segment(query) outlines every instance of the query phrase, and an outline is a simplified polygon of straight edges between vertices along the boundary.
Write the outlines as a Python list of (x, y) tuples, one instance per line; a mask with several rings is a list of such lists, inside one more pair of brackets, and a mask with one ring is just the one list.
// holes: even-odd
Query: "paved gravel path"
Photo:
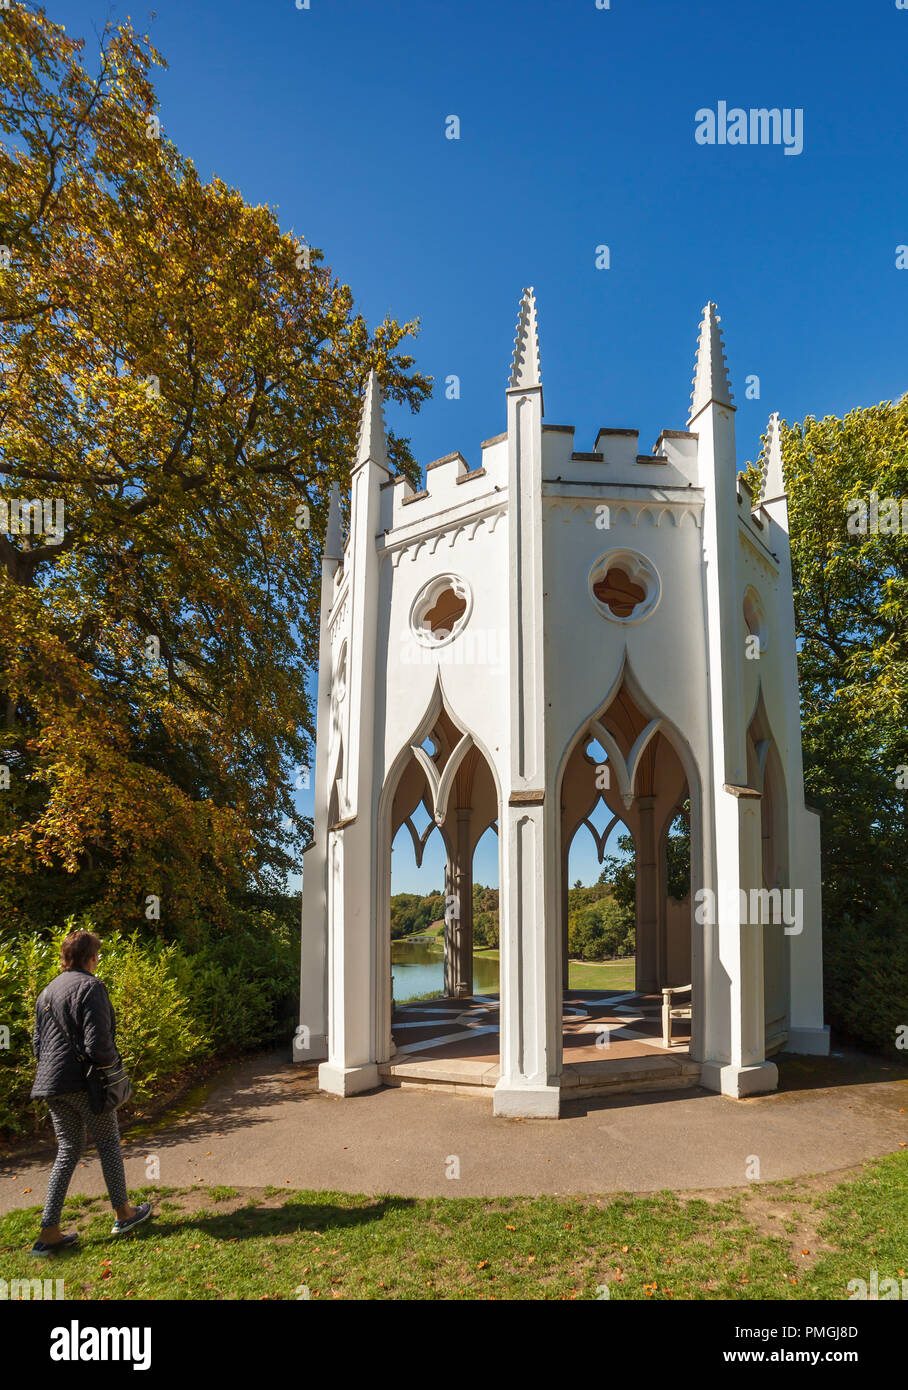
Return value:
[[(748, 1184), (756, 1155), (762, 1181), (837, 1170), (908, 1144), (908, 1068), (851, 1053), (824, 1059), (779, 1058), (783, 1089), (774, 1095), (736, 1102), (699, 1089), (570, 1103), (560, 1121), (493, 1119), (490, 1100), (390, 1088), (344, 1101), (317, 1093), (314, 1067), (293, 1067), (282, 1054), (259, 1054), (220, 1074), (199, 1110), (128, 1136), (124, 1145), (128, 1184), (274, 1186), (425, 1196), (449, 1196), (709, 1189)], [(43, 1201), (52, 1149), (7, 1155), (0, 1162), (0, 1212)], [(97, 1154), (91, 1149), (70, 1190), (94, 1196), (104, 1191)], [(451, 1157), (459, 1160), (459, 1179), (445, 1176), (456, 1169)]]

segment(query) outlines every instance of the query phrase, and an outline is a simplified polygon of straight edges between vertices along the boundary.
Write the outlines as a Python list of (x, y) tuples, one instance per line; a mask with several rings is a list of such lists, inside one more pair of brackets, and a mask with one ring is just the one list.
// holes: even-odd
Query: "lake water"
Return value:
[[(392, 974), (394, 985), (394, 998), (397, 1000), (444, 989), (444, 948), (425, 943), (402, 941), (391, 941)], [(499, 979), (498, 960), (479, 955), (474, 955), (474, 992), (479, 993), (494, 993), (498, 991)]]

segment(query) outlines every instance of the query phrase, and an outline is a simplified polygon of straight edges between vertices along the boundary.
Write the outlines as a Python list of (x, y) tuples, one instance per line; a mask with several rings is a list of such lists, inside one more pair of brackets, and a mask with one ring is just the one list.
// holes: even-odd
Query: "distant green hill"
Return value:
[[(611, 883), (598, 883), (590, 886), (577, 885), (568, 892), (569, 926), (569, 951), (571, 958), (587, 961), (605, 960), (633, 956), (635, 947), (633, 907), (617, 898)], [(391, 899), (391, 938), (397, 940), (414, 935), (443, 935), (445, 899), (441, 892), (433, 892), (425, 896), (409, 893), (395, 894)], [(476, 883), (473, 890), (474, 945), (479, 948), (494, 949), (499, 946), (499, 890)]]

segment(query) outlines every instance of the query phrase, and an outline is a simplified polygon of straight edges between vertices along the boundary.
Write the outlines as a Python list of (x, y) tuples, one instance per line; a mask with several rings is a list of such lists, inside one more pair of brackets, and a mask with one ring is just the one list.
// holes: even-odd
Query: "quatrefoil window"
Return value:
[(454, 640), (467, 624), (472, 608), (472, 593), (466, 581), (456, 575), (443, 574), (428, 582), (419, 592), (414, 600), (410, 614), (410, 627), (417, 640), (425, 647), (438, 648)]
[(661, 582), (655, 567), (649, 559), (638, 552), (623, 549), (606, 552), (594, 563), (589, 575), (589, 590), (592, 601), (599, 612), (610, 621), (626, 624), (636, 623), (648, 617), (655, 609), (661, 597)]

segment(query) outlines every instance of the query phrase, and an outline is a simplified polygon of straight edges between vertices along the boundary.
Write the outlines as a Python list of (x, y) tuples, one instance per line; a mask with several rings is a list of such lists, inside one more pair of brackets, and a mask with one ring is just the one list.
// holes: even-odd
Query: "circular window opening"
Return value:
[(609, 620), (624, 623), (635, 623), (649, 616), (657, 605), (661, 596), (661, 582), (654, 566), (646, 557), (635, 551), (610, 551), (600, 557), (590, 571), (589, 588), (592, 600), (601, 614)]
[(464, 579), (449, 574), (437, 577), (422, 588), (416, 598), (411, 609), (410, 622), (411, 630), (423, 646), (437, 647), (453, 640), (463, 629), (469, 618), (472, 606), (472, 594)]
[(332, 695), (336, 703), (341, 703), (345, 697), (347, 677), (347, 643), (344, 639), (337, 659), (332, 684)]

